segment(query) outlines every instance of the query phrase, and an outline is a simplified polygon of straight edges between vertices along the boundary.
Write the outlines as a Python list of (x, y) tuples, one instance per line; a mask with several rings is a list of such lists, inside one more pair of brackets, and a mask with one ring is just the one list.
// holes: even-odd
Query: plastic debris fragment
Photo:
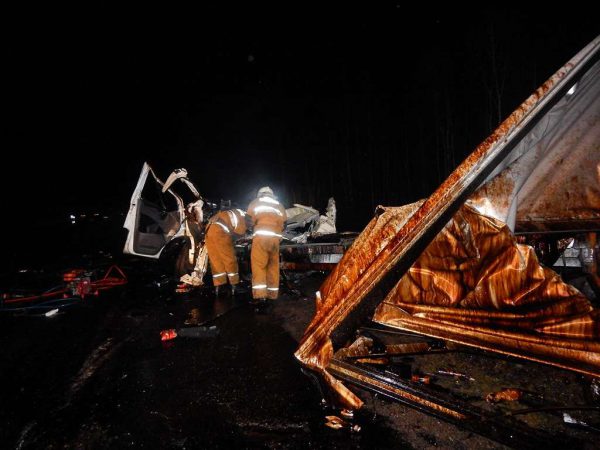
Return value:
[(353, 432), (360, 432), (361, 428), (358, 424), (352, 424), (344, 420), (337, 416), (326, 416), (326, 421), (325, 425), (330, 428), (338, 430), (341, 429), (347, 429)]
[(352, 419), (354, 416), (354, 411), (350, 409), (341, 409), (340, 414), (341, 415), (344, 417), (348, 419)]
[(485, 400), (490, 403), (495, 403), (503, 401), (517, 401), (522, 397), (523, 393), (520, 389), (509, 388), (507, 389), (503, 389), (497, 392), (491, 393), (486, 396)]
[(436, 372), (441, 375), (453, 376), (454, 377), (471, 381), (475, 381), (475, 379), (465, 374), (459, 372), (449, 371), (451, 370), (438, 369)]
[(177, 331), (174, 329), (170, 329), (166, 330), (162, 330), (160, 333), (161, 339), (161, 341), (166, 341), (171, 340), (177, 337)]
[(411, 376), (411, 381), (425, 384), (430, 384), (431, 379), (430, 378), (429, 376), (424, 376), (416, 375), (416, 374)]

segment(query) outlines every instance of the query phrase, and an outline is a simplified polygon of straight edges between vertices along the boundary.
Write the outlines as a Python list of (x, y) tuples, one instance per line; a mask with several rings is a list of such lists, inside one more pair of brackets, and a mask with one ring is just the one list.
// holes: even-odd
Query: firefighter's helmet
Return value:
[(272, 190), (269, 186), (266, 186), (262, 187), (258, 190), (257, 197), (267, 196), (273, 198), (274, 198), (274, 194)]

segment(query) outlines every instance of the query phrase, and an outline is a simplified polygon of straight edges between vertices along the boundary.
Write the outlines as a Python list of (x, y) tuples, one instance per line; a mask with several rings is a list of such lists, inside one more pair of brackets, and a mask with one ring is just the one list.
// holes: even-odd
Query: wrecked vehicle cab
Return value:
[[(419, 335), (432, 339), (444, 348), (463, 346), (554, 366), (596, 378), (600, 377), (600, 311), (596, 301), (564, 281), (555, 271), (541, 263), (533, 248), (525, 243), (532, 233), (546, 235), (549, 242), (576, 235), (584, 237), (587, 261), (582, 267), (590, 283), (598, 284), (597, 258), (588, 256), (598, 251), (596, 236), (600, 226), (600, 39), (596, 38), (522, 103), (426, 200), (399, 207), (381, 207), (316, 294), (316, 314), (307, 328), (295, 356), (317, 379), (330, 401), (350, 410), (360, 408), (364, 401), (350, 389), (350, 385), (376, 392), (450, 421), (465, 425), (475, 417), (472, 413), (423, 390), (416, 390), (410, 380), (355, 362), (359, 359), (374, 361), (366, 343), (352, 340), (355, 331), (362, 322), (381, 327), (390, 333)], [(398, 343), (378, 351), (380, 359), (404, 352)], [(505, 435), (503, 441), (515, 446), (512, 436)]]
[[(144, 163), (137, 185), (132, 195), (129, 209), (124, 225), (128, 232), (123, 252), (127, 254), (159, 260), (167, 269), (185, 283), (199, 286), (208, 270), (208, 254), (203, 242), (205, 229), (209, 219), (218, 209), (218, 205), (204, 200), (188, 177), (185, 169), (175, 169), (164, 182), (158, 177), (148, 163)], [(332, 270), (355, 237), (355, 233), (336, 233), (336, 211), (334, 198), (330, 198), (324, 216), (312, 207), (297, 204), (287, 209), (288, 219), (280, 248), (283, 270)], [(243, 277), (250, 278), (250, 252), (251, 236), (239, 238), (235, 245)], [(231, 201), (222, 202), (221, 207), (231, 207)]]
[[(148, 163), (144, 163), (138, 182), (131, 198), (129, 210), (124, 223), (128, 233), (124, 247), (124, 253), (164, 261), (177, 277), (192, 271), (197, 262), (203, 227), (203, 210), (204, 202), (195, 187), (189, 180), (185, 169), (178, 169), (172, 172), (165, 183), (159, 179)], [(184, 194), (177, 194), (172, 185), (178, 180), (184, 187), (189, 199), (188, 204), (184, 203)]]

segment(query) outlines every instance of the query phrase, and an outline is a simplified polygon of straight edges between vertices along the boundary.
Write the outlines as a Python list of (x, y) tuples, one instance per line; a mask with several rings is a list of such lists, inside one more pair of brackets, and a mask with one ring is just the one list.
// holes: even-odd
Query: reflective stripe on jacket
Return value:
[(245, 234), (246, 230), (245, 213), (240, 209), (232, 209), (228, 210), (220, 211), (209, 220), (209, 224), (216, 225), (228, 233), (233, 233), (241, 235)]
[(287, 219), (285, 208), (276, 200), (267, 196), (254, 199), (249, 205), (247, 213), (251, 219), (255, 230), (255, 234), (260, 231), (273, 233), (280, 236), (284, 228), (284, 224)]

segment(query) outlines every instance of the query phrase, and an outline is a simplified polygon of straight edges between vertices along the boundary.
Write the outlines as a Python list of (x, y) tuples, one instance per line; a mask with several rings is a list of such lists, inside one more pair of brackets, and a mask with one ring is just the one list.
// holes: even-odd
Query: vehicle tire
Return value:
[(194, 266), (189, 260), (189, 252), (191, 245), (190, 241), (186, 239), (180, 247), (179, 251), (175, 259), (173, 272), (176, 277), (180, 277), (185, 274), (192, 272)]

